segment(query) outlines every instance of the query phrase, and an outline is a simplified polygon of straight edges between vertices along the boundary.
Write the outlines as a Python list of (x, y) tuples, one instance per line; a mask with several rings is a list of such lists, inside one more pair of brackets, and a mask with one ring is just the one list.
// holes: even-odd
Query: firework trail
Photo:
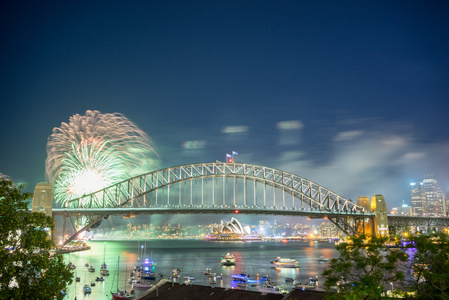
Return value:
[[(63, 122), (60, 127), (55, 127), (47, 143), (46, 175), (53, 189), (55, 200), (63, 206), (71, 200), (102, 189), (128, 178), (152, 171), (156, 168), (158, 162), (157, 155), (148, 136), (132, 122), (123, 115), (116, 113), (109, 113), (103, 114), (98, 111), (87, 110), (85, 115), (75, 115), (70, 118), (68, 123)], [(88, 207), (98, 207), (99, 203), (89, 203)], [(88, 203), (80, 203), (84, 206)], [(73, 203), (68, 203), (69, 207)]]

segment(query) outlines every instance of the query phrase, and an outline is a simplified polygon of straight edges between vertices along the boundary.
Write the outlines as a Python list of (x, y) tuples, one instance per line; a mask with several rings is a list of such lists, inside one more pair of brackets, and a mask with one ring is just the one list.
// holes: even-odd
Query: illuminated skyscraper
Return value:
[(413, 211), (413, 215), (418, 215), (439, 216), (447, 214), (447, 204), (443, 193), (441, 188), (436, 180), (433, 175), (425, 175), (423, 182), (411, 184), (411, 199)]
[(413, 215), (413, 211), (412, 207), (405, 203), (405, 201), (403, 201), (403, 204), (399, 207), (393, 207), (391, 211), (391, 214), (394, 215), (407, 216), (411, 216)]
[(421, 190), (422, 183), (418, 182), (414, 182), (410, 184), (411, 199), (412, 207), (412, 211), (413, 215), (417, 215), (419, 216), (425, 214), (425, 208), (426, 210), (425, 203), (425, 199), (422, 194), (422, 188)]
[(445, 214), (445, 203), (443, 203), (443, 199), (444, 199), (442, 190), (438, 183), (436, 179), (434, 179), (433, 175), (425, 175), (422, 186), (423, 194), (426, 200), (426, 213), (429, 215), (441, 215)]

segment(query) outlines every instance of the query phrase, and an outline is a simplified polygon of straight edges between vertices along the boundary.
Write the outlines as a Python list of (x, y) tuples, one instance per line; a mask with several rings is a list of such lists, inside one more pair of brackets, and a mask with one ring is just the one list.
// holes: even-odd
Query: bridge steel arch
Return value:
[[(72, 200), (66, 204), (64, 211), (68, 214), (70, 210), (77, 211), (79, 219), (83, 214), (83, 209), (90, 212), (88, 225), (82, 228), (76, 228), (77, 232), (68, 239), (65, 244), (74, 239), (79, 232), (89, 229), (99, 222), (104, 216), (100, 214), (92, 217), (92, 211), (98, 210), (125, 209), (149, 207), (148, 214), (154, 207), (154, 213), (158, 213), (158, 209), (164, 208), (166, 213), (226, 213), (238, 208), (240, 213), (256, 213), (261, 214), (269, 210), (269, 214), (288, 215), (309, 215), (313, 218), (326, 218), (338, 226), (341, 230), (350, 235), (358, 235), (358, 229), (362, 228), (361, 223), (374, 216), (369, 213), (364, 213), (364, 209), (351, 201), (320, 185), (307, 179), (291, 173), (272, 168), (252, 164), (238, 163), (227, 163), (217, 162), (184, 165), (162, 169), (131, 178), (99, 191)], [(203, 180), (209, 178), (213, 178), (215, 183), (217, 178), (223, 178), (223, 194), (222, 203), (212, 195), (211, 204), (201, 201), (201, 205), (193, 205), (192, 182), (199, 179)], [(158, 206), (157, 197), (157, 190), (166, 189), (170, 194), (170, 187), (179, 184), (179, 201), (170, 203), (170, 199), (168, 194), (168, 202)], [(255, 199), (257, 195), (255, 190), (253, 192), (254, 202), (246, 197), (246, 189), (248, 181), (253, 183), (254, 189), (257, 183), (264, 185), (264, 206), (257, 205)], [(235, 192), (236, 180), (243, 180), (244, 197), (242, 202), (236, 201)], [(190, 202), (184, 197), (181, 203), (181, 182), (185, 184), (190, 180)], [(230, 178), (234, 181), (234, 197), (225, 196), (225, 181)], [(273, 188), (273, 203), (266, 202), (265, 195), (267, 186)], [(282, 191), (282, 206), (276, 206), (275, 189)], [(156, 192), (156, 205), (148, 200), (148, 194)], [(285, 193), (291, 195), (291, 206), (286, 205)]]

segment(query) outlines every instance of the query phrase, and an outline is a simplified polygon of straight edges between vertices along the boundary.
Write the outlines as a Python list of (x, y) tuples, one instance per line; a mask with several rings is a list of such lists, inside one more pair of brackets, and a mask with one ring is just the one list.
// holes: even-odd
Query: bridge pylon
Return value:
[(52, 209), (53, 205), (53, 196), (52, 189), (49, 183), (38, 183), (35, 187), (32, 203), (32, 212), (41, 212), (53, 218), (54, 224), (54, 230), (51, 231), (47, 238), (52, 240), (55, 245), (56, 243), (57, 236), (56, 231), (56, 220), (53, 215)]
[[(364, 234), (370, 236), (372, 236), (374, 231), (374, 224), (372, 216), (371, 218), (366, 217), (363, 221), (358, 228), (358, 233), (360, 234)], [(365, 211), (367, 214), (371, 213), (371, 204), (369, 198), (366, 196), (359, 196), (357, 200), (357, 205), (361, 206)]]
[(373, 195), (371, 202), (371, 211), (374, 212), (374, 236), (379, 237), (389, 236), (387, 209), (385, 199), (382, 195), (378, 194)]
[(363, 207), (367, 213), (372, 213), (375, 215), (373, 217), (365, 219), (358, 228), (359, 234), (364, 234), (370, 236), (379, 237), (384, 236), (388, 236), (388, 222), (386, 204), (385, 199), (381, 194), (373, 195), (371, 201), (365, 196), (360, 196), (357, 201), (357, 205)]

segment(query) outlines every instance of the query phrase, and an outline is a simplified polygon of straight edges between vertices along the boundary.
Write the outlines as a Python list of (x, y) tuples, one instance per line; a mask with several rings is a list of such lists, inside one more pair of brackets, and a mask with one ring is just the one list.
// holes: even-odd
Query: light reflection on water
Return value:
[[(211, 284), (208, 277), (203, 274), (202, 270), (209, 268), (217, 275), (222, 275), (224, 279), (216, 279), (216, 283), (211, 285), (219, 287), (232, 288), (231, 283), (236, 288), (242, 288), (231, 281), (231, 275), (244, 272), (250, 275), (252, 280), (268, 275), (274, 284), (293, 287), (293, 284), (284, 282), (286, 278), (294, 278), (296, 283), (308, 283), (310, 277), (320, 276), (327, 264), (319, 262), (319, 257), (332, 258), (338, 256), (334, 244), (314, 242), (310, 243), (292, 241), (287, 243), (267, 242), (208, 242), (200, 240), (151, 240), (146, 241), (146, 252), (143, 256), (157, 262), (155, 272), (168, 278), (171, 270), (177, 268), (183, 270), (178, 282), (185, 282), (184, 276), (195, 277), (194, 284), (207, 285)], [(132, 290), (128, 282), (129, 274), (142, 256), (140, 250), (145, 242), (131, 241), (107, 241), (105, 260), (103, 257), (105, 241), (90, 241), (91, 250), (63, 255), (67, 263), (70, 261), (78, 267), (74, 270), (81, 280), (79, 283), (74, 282), (70, 287), (66, 299), (98, 299), (111, 299), (110, 292), (112, 288), (116, 289), (117, 277), (113, 280), (114, 276), (117, 272), (117, 260), (120, 255), (120, 273), (118, 285), (122, 289)], [(93, 287), (91, 295), (83, 295), (83, 287), (85, 283), (90, 284), (98, 276), (104, 259), (111, 274), (103, 282), (99, 282)], [(300, 268), (271, 268), (270, 262), (278, 257), (298, 259)], [(228, 252), (234, 254), (237, 262), (235, 266), (221, 266), (220, 257)], [(253, 282), (247, 289), (257, 290), (261, 288), (262, 284)], [(87, 272), (86, 263), (94, 266), (97, 272), (91, 273)], [(137, 297), (145, 292), (146, 288), (135, 288)]]

